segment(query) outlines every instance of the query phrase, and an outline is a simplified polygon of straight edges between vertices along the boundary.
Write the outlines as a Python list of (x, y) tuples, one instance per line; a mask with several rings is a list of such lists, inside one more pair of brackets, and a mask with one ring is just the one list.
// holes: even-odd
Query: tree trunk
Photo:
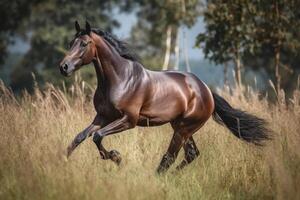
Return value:
[(180, 51), (179, 46), (179, 38), (180, 40), (179, 35), (179, 28), (177, 28), (175, 39), (176, 37), (176, 40), (174, 50), (175, 55), (175, 59), (174, 70), (179, 70)]
[(224, 65), (223, 74), (224, 72), (224, 85), (228, 85), (227, 70), (228, 72), (228, 62), (225, 62)]
[(235, 76), (236, 82), (238, 87), (241, 87), (241, 69), (240, 54), (238, 49), (236, 50), (235, 61)]
[(278, 95), (281, 87), (281, 78), (279, 70), (280, 64), (280, 47), (276, 47), (275, 50), (275, 70), (276, 86), (277, 93)]
[[(277, 31), (276, 44), (274, 52), (275, 54), (275, 70), (276, 86), (277, 94), (279, 94), (280, 90), (280, 86), (281, 78), (279, 70), (280, 60), (280, 50), (281, 44), (280, 35), (279, 37), (281, 30), (280, 32), (280, 28), (278, 28)], [(276, 21), (275, 21), (277, 26), (279, 26), (279, 19), (280, 14), (278, 5), (278, 1), (275, 1), (276, 17)]]
[(187, 72), (191, 72), (191, 70), (189, 62), (188, 54), (188, 50), (187, 43), (188, 45), (186, 34), (184, 30), (183, 34), (184, 50), (185, 63), (186, 69)]
[(167, 28), (166, 35), (166, 49), (164, 61), (163, 66), (163, 70), (167, 70), (169, 65), (170, 58), (171, 48), (171, 38), (172, 28), (170, 24)]

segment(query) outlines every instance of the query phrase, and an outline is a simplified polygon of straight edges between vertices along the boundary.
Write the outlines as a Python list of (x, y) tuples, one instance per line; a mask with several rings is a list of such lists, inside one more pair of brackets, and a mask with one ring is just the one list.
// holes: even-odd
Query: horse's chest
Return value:
[(94, 96), (94, 106), (97, 113), (104, 117), (111, 117), (117, 114), (118, 112), (114, 107), (112, 103), (110, 102), (108, 98), (105, 97), (102, 93), (98, 92), (96, 92)]

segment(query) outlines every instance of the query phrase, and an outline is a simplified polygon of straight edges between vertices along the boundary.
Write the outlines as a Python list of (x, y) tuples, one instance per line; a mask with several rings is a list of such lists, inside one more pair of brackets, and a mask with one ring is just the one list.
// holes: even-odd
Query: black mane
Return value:
[[(104, 31), (100, 29), (92, 29), (93, 32), (102, 37), (111, 45), (114, 47), (119, 54), (121, 56), (132, 61), (138, 61), (139, 63), (139, 59), (137, 55), (129, 48), (127, 43), (119, 39), (114, 35), (106, 31)], [(76, 34), (75, 37), (76, 38), (83, 35), (85, 35), (88, 33), (84, 30), (82, 30)]]

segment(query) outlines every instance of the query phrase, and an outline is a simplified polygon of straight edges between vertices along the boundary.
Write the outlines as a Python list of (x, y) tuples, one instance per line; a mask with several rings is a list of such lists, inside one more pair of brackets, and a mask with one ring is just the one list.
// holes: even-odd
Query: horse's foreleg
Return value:
[(128, 116), (123, 116), (123, 117), (119, 119), (112, 122), (98, 131), (94, 134), (93, 140), (97, 146), (98, 149), (102, 158), (105, 159), (110, 159), (119, 165), (121, 161), (120, 153), (118, 151), (114, 150), (113, 150), (109, 152), (105, 149), (101, 143), (104, 136), (120, 132), (134, 127), (134, 123), (130, 122)]
[(100, 134), (96, 133), (95, 132), (93, 139), (93, 140), (97, 147), (99, 151), (101, 158), (105, 160), (110, 159), (116, 163), (118, 166), (121, 162), (121, 157), (119, 152), (115, 150), (107, 151), (102, 144), (102, 139), (104, 138), (103, 136), (99, 137), (97, 136)]
[(68, 146), (67, 151), (67, 158), (68, 158), (78, 145), (82, 142), (88, 137), (90, 137), (93, 133), (101, 128), (101, 126), (99, 122), (96, 117), (92, 124), (90, 125), (81, 132), (73, 139), (72, 143)]
[(136, 123), (131, 120), (130, 120), (128, 115), (124, 115), (123, 117), (116, 120), (110, 123), (95, 133), (95, 137), (104, 137), (104, 136), (116, 133), (121, 132), (123, 131), (134, 127)]

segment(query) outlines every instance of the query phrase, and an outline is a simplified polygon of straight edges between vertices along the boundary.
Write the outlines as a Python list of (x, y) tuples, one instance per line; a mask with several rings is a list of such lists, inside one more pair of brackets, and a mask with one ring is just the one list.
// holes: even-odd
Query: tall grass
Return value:
[(90, 139), (81, 144), (75, 151), (69, 160), (65, 160), (66, 147), (76, 134), (88, 125), (95, 115), (92, 102), (92, 96), (83, 94), (93, 92), (84, 83), (78, 80), (70, 89), (60, 90), (49, 84), (43, 92), (36, 88), (34, 95), (23, 93), (22, 97), (16, 98), (1, 82), (0, 89), (0, 199), (151, 199), (300, 199), (300, 90), (295, 91), (294, 97), (286, 102), (283, 97), (277, 106), (269, 105), (265, 98), (259, 100), (257, 92), (248, 91), (246, 97), (238, 92), (224, 90), (219, 92), (234, 106), (241, 108), (266, 119), (270, 122), (269, 127), (274, 131), (273, 140), (267, 143), (265, 147), (258, 147), (244, 143), (236, 138), (226, 129), (211, 120), (199, 131), (194, 136), (200, 151), (200, 156), (181, 172), (176, 172), (175, 167), (183, 158), (182, 151), (174, 165), (164, 176), (156, 176), (155, 170), (171, 139), (172, 131), (168, 125), (154, 128), (137, 128), (105, 138), (104, 145), (107, 149), (116, 149), (121, 153), (123, 160), (119, 168), (113, 162), (101, 160), (96, 147)]

